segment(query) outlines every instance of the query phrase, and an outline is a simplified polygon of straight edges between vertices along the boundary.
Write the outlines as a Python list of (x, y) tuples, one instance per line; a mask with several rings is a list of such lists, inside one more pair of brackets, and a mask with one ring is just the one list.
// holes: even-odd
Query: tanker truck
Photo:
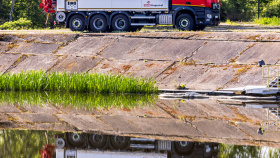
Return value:
[(56, 13), (56, 23), (65, 23), (67, 28), (69, 28), (73, 31), (79, 31), (90, 30), (94, 32), (105, 32), (110, 30), (117, 31), (128, 31), (145, 26), (166, 25), (171, 25), (181, 30), (202, 30), (207, 26), (217, 26), (220, 22), (220, 0), (43, 0), (39, 7), (43, 8), (46, 13)]
[[(178, 141), (160, 140), (136, 137), (129, 137), (114, 135), (104, 135), (96, 133), (88, 134), (90, 133), (65, 133), (63, 134), (54, 135), (56, 139), (55, 146), (48, 145), (52, 151), (48, 154), (55, 153), (52, 158), (214, 158), (218, 157), (219, 151), (219, 143), (196, 142), (182, 141)], [(45, 145), (44, 152), (40, 153), (47, 153), (48, 151)]]

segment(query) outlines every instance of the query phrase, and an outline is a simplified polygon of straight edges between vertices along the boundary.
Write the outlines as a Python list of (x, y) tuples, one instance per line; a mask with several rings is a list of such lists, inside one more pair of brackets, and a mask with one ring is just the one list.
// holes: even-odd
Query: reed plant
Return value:
[(63, 93), (57, 92), (43, 92), (21, 91), (9, 91), (5, 92), (0, 92), (0, 105), (11, 104), (20, 106), (29, 105), (39, 106), (49, 104), (60, 107), (74, 108), (97, 109), (123, 108), (130, 109), (135, 107), (150, 106), (154, 105), (158, 97), (156, 94), (103, 94), (67, 92)]
[(158, 88), (155, 81), (144, 79), (138, 79), (131, 76), (124, 76), (119, 74), (113, 75), (115, 74), (103, 74), (81, 73), (74, 73), (60, 72), (46, 73), (42, 71), (25, 71), (27, 72), (15, 73), (14, 74), (8, 73), (0, 76), (0, 90), (3, 91), (48, 91), (71, 92), (80, 92), (103, 93), (153, 93), (158, 92)]

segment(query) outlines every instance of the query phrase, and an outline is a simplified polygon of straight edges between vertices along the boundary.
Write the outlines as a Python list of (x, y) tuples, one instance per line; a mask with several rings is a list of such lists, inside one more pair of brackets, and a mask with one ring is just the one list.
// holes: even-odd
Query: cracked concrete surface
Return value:
[[(136, 77), (155, 78), (160, 88), (168, 88), (172, 89), (179, 84), (185, 84), (187, 88), (194, 89), (216, 90), (222, 88), (231, 88), (252, 85), (265, 85), (265, 80), (261, 78), (261, 68), (257, 66), (257, 61), (263, 59), (268, 64), (274, 64), (279, 61), (277, 49), (280, 45), (280, 35), (271, 33), (218, 32), (210, 33), (179, 32), (175, 33), (169, 32), (167, 33), (137, 33), (105, 34), (29, 34), (25, 35), (5, 34), (1, 35), (0, 52), (0, 72), (4, 73), (9, 71), (14, 73), (26, 70), (42, 70), (47, 72), (60, 71), (100, 73), (119, 73)], [(13, 105), (1, 105), (0, 112), (0, 128), (70, 131), (101, 132), (108, 134), (118, 134), (130, 136), (140, 136), (174, 140), (207, 141), (238, 144), (261, 145), (280, 147), (279, 133), (275, 134), (258, 135), (256, 134), (261, 122), (266, 119), (266, 111), (262, 109), (251, 109), (241, 106), (223, 105), (216, 101), (206, 100), (188, 100), (183, 102), (179, 100), (159, 100), (154, 107), (137, 108), (130, 111), (126, 109), (92, 110), (65, 108), (48, 105), (40, 107)], [(230, 136), (224, 134), (229, 132)]]
[[(23, 70), (42, 70), (50, 72), (57, 71), (82, 72), (117, 73), (132, 75), (138, 77), (155, 78), (160, 88), (174, 89), (178, 84), (185, 84), (187, 88), (194, 89), (199, 89), (216, 90), (222, 88), (231, 88), (250, 85), (264, 85), (260, 75), (261, 69), (257, 65), (258, 60), (264, 60), (268, 64), (275, 64), (279, 62), (278, 53), (278, 48), (280, 44), (280, 35), (267, 32), (259, 33), (233, 32), (214, 32), (216, 33), (204, 32), (170, 32), (164, 33), (147, 33), (93, 34), (29, 34), (25, 35), (9, 34), (2, 34), (0, 48), (1, 54), (0, 68), (2, 73), (8, 71), (15, 72), (19, 72)], [(252, 65), (249, 71), (235, 75), (247, 65)], [(19, 55), (25, 55), (23, 60), (19, 59)]]

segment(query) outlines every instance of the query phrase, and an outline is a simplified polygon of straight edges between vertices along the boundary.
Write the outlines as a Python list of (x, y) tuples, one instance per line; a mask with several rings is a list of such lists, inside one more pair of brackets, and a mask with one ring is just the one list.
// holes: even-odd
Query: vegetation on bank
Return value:
[(0, 92), (0, 103), (4, 103), (13, 104), (21, 106), (28, 105), (40, 105), (51, 104), (57, 106), (72, 108), (71, 107), (77, 108), (94, 109), (100, 109), (121, 108), (130, 109), (134, 107), (137, 107), (153, 105), (156, 101), (158, 97), (156, 94), (147, 94), (143, 95), (135, 94), (104, 94), (84, 93), (80, 93), (66, 92), (62, 93), (58, 92), (32, 92), (28, 91), (26, 92), (20, 91), (14, 92), (16, 91), (9, 91), (5, 92)]
[(0, 75), (0, 90), (3, 91), (48, 91), (71, 92), (81, 92), (104, 93), (153, 93), (159, 91), (155, 81), (148, 80), (143, 78), (141, 79), (137, 79), (131, 76), (116, 75), (110, 74), (106, 75), (106, 74), (79, 73), (70, 73), (64, 72), (62, 73), (58, 72), (50, 73), (46, 73), (42, 71), (26, 71), (28, 72), (14, 73), (16, 74), (7, 73), (3, 75)]
[(255, 24), (264, 25), (275, 26), (279, 26), (280, 24), (280, 18), (275, 16), (274, 16), (270, 18), (265, 17), (263, 18), (255, 19), (254, 22)]
[(21, 30), (25, 29), (25, 30), (30, 28), (32, 25), (32, 24), (31, 20), (27, 20), (26, 18), (20, 18), (19, 20), (10, 22), (6, 22), (2, 25), (0, 25), (0, 29), (5, 30)]

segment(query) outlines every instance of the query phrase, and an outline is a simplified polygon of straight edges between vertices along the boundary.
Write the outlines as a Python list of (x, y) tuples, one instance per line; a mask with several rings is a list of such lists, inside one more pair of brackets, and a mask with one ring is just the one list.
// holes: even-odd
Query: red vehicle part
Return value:
[(51, 0), (42, 0), (42, 3), (40, 3), (40, 8), (43, 8), (46, 13), (55, 13), (55, 8), (54, 10), (55, 7), (53, 5), (53, 1)]
[(53, 154), (54, 156), (54, 152), (55, 146), (53, 145), (48, 144), (46, 145), (45, 145), (44, 149), (39, 151), (39, 153), (41, 156), (41, 158), (52, 158)]
[(214, 3), (219, 3), (219, 4), (221, 3), (220, 0), (173, 0), (172, 3), (172, 5), (188, 6), (204, 7), (206, 7), (211, 8), (211, 4)]

